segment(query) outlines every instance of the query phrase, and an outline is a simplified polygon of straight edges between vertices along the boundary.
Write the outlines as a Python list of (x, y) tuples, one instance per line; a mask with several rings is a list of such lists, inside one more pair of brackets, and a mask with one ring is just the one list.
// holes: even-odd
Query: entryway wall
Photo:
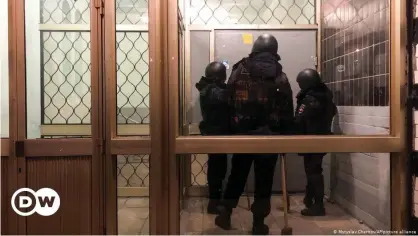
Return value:
[[(335, 0), (322, 1), (323, 6), (322, 23), (321, 59), (322, 77), (334, 93), (334, 100), (338, 106), (338, 115), (334, 118), (333, 132), (337, 134), (360, 135), (389, 134), (390, 111), (389, 106), (389, 64), (390, 58), (389, 43), (389, 0), (370, 0), (350, 1), (339, 4)], [(324, 171), (327, 175), (328, 193), (332, 199), (349, 211), (352, 215), (375, 229), (390, 229), (390, 153), (331, 153), (324, 160)]]

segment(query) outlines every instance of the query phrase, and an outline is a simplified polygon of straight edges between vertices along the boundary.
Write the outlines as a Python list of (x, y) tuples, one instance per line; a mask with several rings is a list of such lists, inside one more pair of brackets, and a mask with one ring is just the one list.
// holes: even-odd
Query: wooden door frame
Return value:
[[(9, 16), (10, 94), (10, 116), (18, 118), (10, 120), (10, 140), (2, 140), (2, 155), (9, 155), (12, 160), (9, 165), (9, 169), (14, 171), (7, 176), (17, 176), (18, 166), (23, 170), (19, 178), (10, 178), (12, 188), (9, 192), (13, 193), (17, 188), (25, 186), (25, 157), (44, 156), (42, 157), (91, 155), (94, 167), (92, 190), (94, 192), (92, 206), (99, 211), (93, 211), (93, 235), (102, 233), (113, 234), (117, 233), (116, 154), (148, 154), (153, 153), (154, 158), (151, 158), (150, 179), (150, 222), (151, 234), (166, 234), (168, 230), (168, 214), (163, 209), (169, 209), (166, 194), (162, 189), (168, 189), (168, 178), (163, 173), (168, 171), (167, 162), (162, 161), (167, 149), (163, 148), (169, 142), (164, 136), (164, 131), (168, 128), (165, 119), (164, 108), (168, 105), (166, 97), (162, 92), (167, 73), (163, 66), (167, 63), (164, 50), (167, 46), (166, 35), (166, 28), (158, 23), (166, 20), (166, 15), (161, 11), (167, 12), (166, 6), (159, 1), (151, 1), (150, 6), (150, 21), (149, 30), (151, 42), (150, 49), (151, 62), (150, 67), (151, 113), (152, 123), (150, 133), (154, 140), (151, 146), (151, 137), (118, 137), (116, 133), (116, 82), (115, 17), (114, 1), (90, 0), (91, 20), (91, 93), (92, 99), (91, 138), (69, 139), (26, 139), (26, 101), (25, 87), (26, 83), (25, 68), (25, 0), (9, 0)], [(12, 221), (16, 221), (10, 233), (26, 234), (26, 221), (15, 214), (8, 217)], [(16, 158), (16, 141), (24, 148)], [(106, 16), (104, 20), (105, 28), (101, 19), (102, 12)], [(102, 54), (102, 41), (104, 44), (104, 58)], [(105, 65), (105, 83), (102, 73)], [(103, 42), (102, 29), (106, 40)], [(101, 159), (104, 152), (105, 160)], [(106, 93), (102, 94), (103, 88)]]
[(163, 92), (167, 75), (165, 50), (167, 46), (166, 33), (166, 25), (160, 23), (166, 21), (167, 5), (161, 0), (148, 2), (149, 20), (148, 26), (149, 42), (149, 61), (150, 101), (150, 120), (149, 131), (140, 133), (135, 132), (130, 135), (148, 135), (146, 136), (134, 136), (122, 137), (118, 130), (116, 119), (117, 115), (117, 109), (116, 44), (116, 16), (115, 1), (105, 1), (104, 10), (104, 52), (105, 82), (104, 87), (106, 92), (105, 97), (105, 145), (106, 149), (105, 166), (105, 215), (106, 234), (117, 234), (118, 230), (117, 217), (117, 166), (116, 159), (117, 155), (126, 155), (151, 154), (150, 160), (149, 213), (150, 234), (168, 234), (168, 203), (167, 198), (168, 176), (164, 173), (168, 172), (166, 148), (168, 141), (164, 131), (168, 129), (166, 108), (168, 104), (166, 96)]
[[(407, 170), (406, 161), (408, 157), (407, 148), (405, 116), (406, 112), (405, 108), (406, 56), (406, 8), (405, 1), (390, 0), (390, 106), (390, 135), (370, 135), (356, 136), (352, 135), (312, 136), (179, 136), (175, 137), (175, 151), (171, 154), (170, 159), (176, 154), (223, 153), (274, 153), (347, 152), (370, 152), (391, 153), (391, 226), (392, 230), (399, 230), (406, 229), (408, 216), (407, 187)], [(179, 234), (179, 199), (178, 195), (179, 189), (175, 189), (178, 185), (178, 166), (170, 164), (170, 180), (171, 184), (170, 195), (170, 234)], [(172, 53), (176, 46), (174, 38), (178, 36), (174, 23), (177, 16), (176, 0), (169, 0), (169, 27), (168, 35), (170, 42), (168, 51)], [(175, 72), (178, 66), (176, 62), (176, 54), (169, 54), (170, 62), (169, 66), (170, 78), (169, 85), (177, 85), (179, 78)], [(170, 86), (167, 91), (176, 102), (179, 97), (178, 86)], [(178, 110), (173, 107), (169, 113), (171, 117), (178, 117)], [(228, 28), (242, 28), (242, 26), (228, 26)], [(322, 12), (317, 8), (317, 14)], [(226, 28), (223, 26), (215, 26), (219, 28)], [(190, 78), (188, 73), (186, 83)], [(170, 140), (174, 138), (170, 135)]]
[[(17, 49), (16, 45), (17, 31), (15, 30), (18, 23), (16, 20), (16, 10), (17, 6), (15, 1), (8, 0), (8, 37), (9, 79), (9, 117), (15, 117), (12, 115), (17, 113), (16, 95), (17, 79), (16, 81), (17, 71)], [(12, 195), (17, 188), (17, 159), (15, 153), (14, 144), (17, 138), (17, 123), (16, 119), (9, 119), (9, 138), (5, 139), (1, 139), (1, 156), (8, 157), (7, 166), (7, 178), (8, 176), (6, 194), (2, 194), (2, 198), (11, 199)], [(3, 226), (2, 233), (17, 234), (19, 230), (18, 217), (13, 211), (9, 205), (7, 208), (7, 212), (2, 212), (2, 217), (8, 217), (7, 227)], [(9, 202), (8, 199), (4, 202)]]
[[(10, 137), (8, 141), (2, 139), (2, 144), (8, 144), (9, 148), (8, 152), (10, 160), (8, 167), (10, 171), (8, 174), (9, 182), (8, 197), (19, 188), (26, 187), (26, 159), (31, 157), (82, 156), (91, 156), (92, 160), (92, 198), (91, 202), (92, 212), (92, 234), (99, 234), (104, 233), (103, 228), (104, 219), (103, 204), (103, 187), (102, 160), (101, 156), (102, 150), (101, 115), (98, 113), (102, 110), (100, 100), (101, 94), (99, 88), (101, 85), (101, 49), (101, 24), (100, 9), (97, 7), (98, 1), (94, 0), (90, 0), (91, 20), (90, 26), (91, 38), (91, 119), (92, 127), (91, 138), (63, 139), (27, 139), (26, 134), (26, 69), (25, 46), (25, 0), (9, 0), (9, 23), (9, 92), (10, 120), (9, 127)], [(24, 234), (31, 233), (26, 231), (26, 218), (18, 216), (13, 212), (7, 215), (13, 222), (8, 234)], [(5, 149), (2, 148), (2, 156)], [(17, 169), (21, 170), (20, 174)]]

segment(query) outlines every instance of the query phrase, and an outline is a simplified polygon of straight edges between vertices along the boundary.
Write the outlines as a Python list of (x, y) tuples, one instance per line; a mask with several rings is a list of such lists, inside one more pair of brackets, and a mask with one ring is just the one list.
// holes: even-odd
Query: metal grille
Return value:
[(83, 124), (90, 123), (90, 110), (91, 106), (90, 85), (90, 32), (42, 32), (42, 50), (41, 59), (43, 67), (42, 73), (42, 77), (44, 89), (43, 104), (44, 112), (42, 124)]
[(149, 187), (149, 161), (150, 155), (118, 155), (117, 160), (118, 177), (117, 178), (118, 187)]
[[(90, 24), (90, 0), (40, 0), (41, 16), (40, 24)], [(148, 23), (148, 0), (116, 0), (116, 24), (133, 24), (135, 25)]]
[(202, 24), (206, 25), (215, 24), (300, 24), (315, 24), (315, 0), (190, 0), (190, 13), (191, 17), (190, 22), (192, 24)]
[[(90, 24), (90, 0), (40, 0), (41, 17), (40, 24)], [(30, 0), (35, 1), (37, 0)]]
[(116, 24), (128, 24), (137, 25), (148, 24), (148, 0), (117, 0), (116, 3)]
[[(90, 32), (42, 32), (42, 56), (44, 94), (42, 103), (44, 109), (43, 124), (86, 124), (90, 123), (91, 94), (90, 93)], [(149, 123), (149, 96), (148, 33), (144, 32), (117, 32), (117, 53), (118, 101), (118, 123)]]
[(149, 123), (149, 55), (148, 32), (119, 32), (116, 34), (117, 40), (117, 93), (118, 115), (118, 123)]
[(207, 184), (207, 162), (208, 158), (207, 154), (192, 154), (191, 169), (191, 184), (194, 186), (206, 186)]

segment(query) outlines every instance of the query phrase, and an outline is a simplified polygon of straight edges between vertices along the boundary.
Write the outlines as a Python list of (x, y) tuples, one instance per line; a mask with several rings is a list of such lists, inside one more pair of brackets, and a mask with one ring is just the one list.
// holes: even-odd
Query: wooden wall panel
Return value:
[(27, 234), (47, 235), (54, 234), (92, 234), (92, 200), (92, 194), (91, 157), (31, 157), (27, 159), (27, 186), (35, 190), (46, 187), (54, 189), (60, 196), (61, 202), (60, 208), (56, 214), (52, 216), (46, 217), (35, 214), (27, 218)]
[(0, 141), (0, 152), (1, 156), (9, 156), (9, 138), (1, 138)]

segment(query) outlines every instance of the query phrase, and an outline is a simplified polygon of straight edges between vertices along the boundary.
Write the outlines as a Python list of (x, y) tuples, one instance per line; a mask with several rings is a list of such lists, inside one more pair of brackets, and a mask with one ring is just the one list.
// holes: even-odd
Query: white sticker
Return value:
[(227, 60), (223, 60), (222, 64), (224, 64), (227, 70), (229, 69), (229, 65)]

